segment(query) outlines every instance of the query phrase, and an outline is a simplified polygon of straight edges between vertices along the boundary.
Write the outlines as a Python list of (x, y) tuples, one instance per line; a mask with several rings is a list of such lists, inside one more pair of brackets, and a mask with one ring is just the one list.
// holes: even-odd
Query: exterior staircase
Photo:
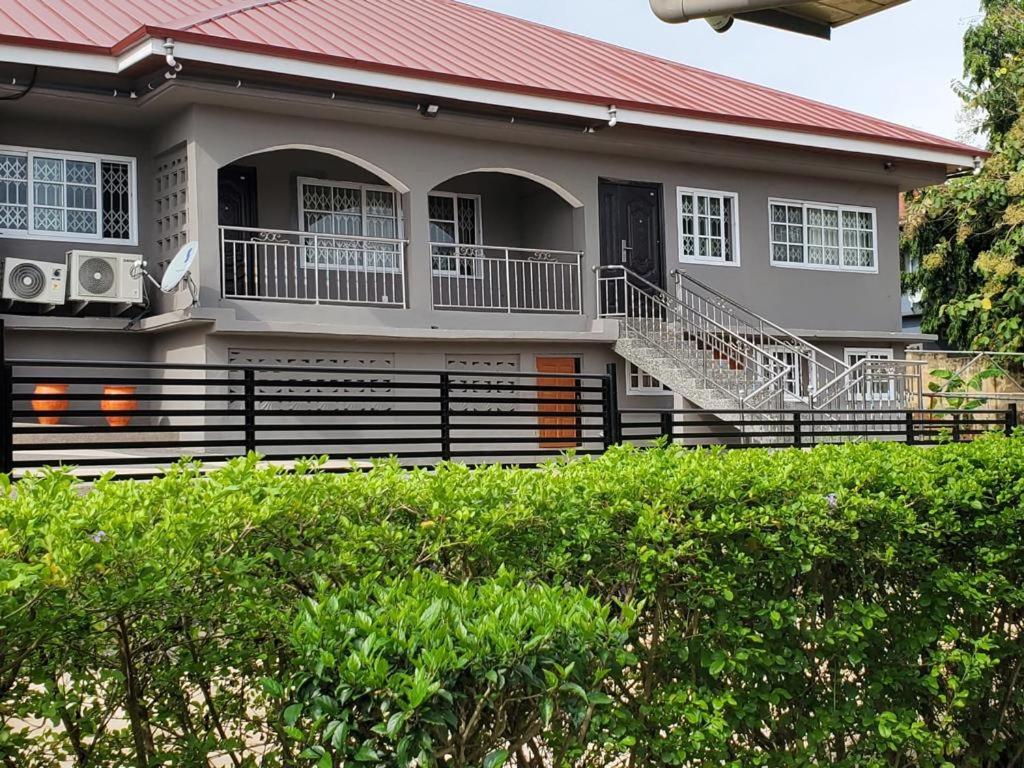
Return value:
[(597, 290), (600, 317), (618, 319), (620, 330), (615, 352), (703, 410), (730, 413), (763, 425), (748, 432), (771, 431), (771, 422), (786, 419), (793, 410), (806, 411), (817, 432), (841, 432), (842, 421), (890, 411), (921, 407), (921, 364), (899, 360), (863, 360), (851, 366), (681, 271), (675, 272), (675, 294), (670, 293), (619, 265), (598, 268)]

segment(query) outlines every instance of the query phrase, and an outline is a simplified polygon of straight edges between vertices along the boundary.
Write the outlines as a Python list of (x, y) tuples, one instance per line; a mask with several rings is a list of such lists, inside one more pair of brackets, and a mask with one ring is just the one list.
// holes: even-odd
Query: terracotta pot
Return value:
[(51, 414), (64, 412), (68, 410), (69, 404), (67, 399), (58, 399), (54, 396), (66, 395), (68, 390), (68, 384), (51, 384), (39, 383), (34, 390), (34, 394), (41, 396), (47, 396), (47, 399), (32, 399), (32, 408), (38, 413), (37, 420), (42, 425), (58, 425), (62, 418), (58, 415), (41, 415), (45, 413)]
[(106, 420), (109, 425), (114, 428), (127, 427), (131, 421), (130, 412), (137, 410), (138, 406), (137, 400), (124, 398), (136, 392), (135, 386), (117, 385), (109, 385), (104, 387), (103, 393), (105, 397), (114, 396), (123, 396), (116, 399), (112, 398), (101, 401), (101, 410), (107, 413)]

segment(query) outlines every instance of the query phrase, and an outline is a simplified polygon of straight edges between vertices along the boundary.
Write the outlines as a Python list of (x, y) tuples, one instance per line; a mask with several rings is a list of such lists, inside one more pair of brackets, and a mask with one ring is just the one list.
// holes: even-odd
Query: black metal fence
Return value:
[(287, 461), (303, 456), (328, 456), (328, 469), (344, 470), (367, 465), (372, 458), (394, 457), (407, 466), (427, 466), (443, 460), (534, 465), (570, 449), (578, 454), (599, 454), (618, 441), (646, 445), (661, 437), (687, 445), (722, 444), (731, 447), (806, 447), (825, 442), (856, 439), (895, 440), (924, 445), (944, 440), (965, 441), (990, 430), (1012, 431), (1018, 422), (1015, 407), (1000, 411), (786, 411), (760, 412), (634, 409), (618, 407), (615, 365), (600, 374), (576, 374), (291, 367), (281, 366), (152, 364), (4, 359), (0, 372), (0, 471), (18, 473), (44, 466), (72, 465), (83, 478), (111, 471), (145, 477), (186, 456), (214, 464), (256, 451), (273, 461)]

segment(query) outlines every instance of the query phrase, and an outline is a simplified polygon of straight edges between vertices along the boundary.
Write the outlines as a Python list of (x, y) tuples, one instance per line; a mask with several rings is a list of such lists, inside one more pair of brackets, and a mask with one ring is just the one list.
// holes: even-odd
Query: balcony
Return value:
[(582, 252), (488, 246), (456, 246), (449, 243), (431, 243), (432, 299), (434, 309), (516, 313), (582, 314)]
[[(455, 176), (428, 190), (425, 208), (411, 211), (412, 193), (398, 180), (369, 172), (367, 164), (304, 149), (282, 149), (251, 155), (218, 171), (218, 190), (222, 296), (229, 300), (424, 309), (459, 312), (578, 316), (583, 313), (582, 254), (579, 250), (584, 229), (582, 204), (515, 169), (473, 171)], [(418, 233), (411, 253), (408, 233)]]
[(294, 231), (220, 226), (222, 262), (222, 293), (225, 298), (236, 299), (401, 308), (406, 307), (406, 242), (402, 240), (368, 237), (330, 236)]

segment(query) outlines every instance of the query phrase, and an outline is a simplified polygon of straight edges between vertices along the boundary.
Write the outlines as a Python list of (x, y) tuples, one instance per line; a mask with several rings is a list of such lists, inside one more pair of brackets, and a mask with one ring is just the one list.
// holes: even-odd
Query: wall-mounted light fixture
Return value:
[(434, 118), (438, 115), (440, 108), (438, 104), (420, 104), (417, 108), (419, 112), (423, 117), (430, 118)]

